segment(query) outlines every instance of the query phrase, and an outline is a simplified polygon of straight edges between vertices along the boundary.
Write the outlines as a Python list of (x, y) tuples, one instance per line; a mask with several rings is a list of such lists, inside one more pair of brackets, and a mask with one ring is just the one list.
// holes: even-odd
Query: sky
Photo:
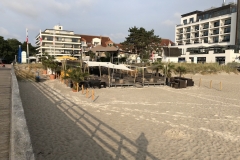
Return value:
[[(80, 34), (104, 36), (108, 36), (113, 42), (118, 43), (123, 42), (129, 33), (128, 30), (135, 26), (139, 28), (142, 27), (149, 31), (153, 29), (155, 34), (162, 38), (171, 39), (174, 43), (175, 35), (175, 25), (181, 23), (180, 20), (182, 14), (188, 13), (197, 10), (203, 11), (212, 7), (221, 7), (223, 0), (0, 0), (0, 36), (2, 36), (6, 39), (11, 38), (16, 38), (21, 42), (26, 41), (26, 28), (28, 28), (28, 32), (29, 42), (33, 45), (35, 45), (35, 37), (39, 34), (40, 30), (51, 29), (56, 25), (62, 25), (64, 30), (74, 31), (75, 34)], [(235, 0), (226, 0), (226, 3), (233, 2)]]

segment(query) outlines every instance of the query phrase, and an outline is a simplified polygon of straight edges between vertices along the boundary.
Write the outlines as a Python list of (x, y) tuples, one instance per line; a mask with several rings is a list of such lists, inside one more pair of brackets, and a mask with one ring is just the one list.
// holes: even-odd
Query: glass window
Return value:
[(183, 24), (187, 24), (187, 20), (183, 20)]
[(194, 22), (194, 18), (190, 18), (189, 22), (192, 23)]

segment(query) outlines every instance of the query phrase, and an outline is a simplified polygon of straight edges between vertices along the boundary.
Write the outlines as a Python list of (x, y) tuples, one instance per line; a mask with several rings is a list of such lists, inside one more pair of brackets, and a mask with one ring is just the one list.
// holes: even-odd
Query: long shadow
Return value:
[[(37, 83), (33, 82), (28, 84), (34, 93), (41, 92), (44, 94), (37, 94), (34, 96), (30, 93), (25, 95), (21, 94), (23, 101), (23, 105), (26, 111), (27, 115), (26, 115), (30, 133), (33, 143), (33, 148), (37, 158), (41, 154), (47, 158), (54, 154), (55, 156), (66, 155), (70, 155), (70, 151), (66, 152), (67, 146), (71, 146), (75, 144), (74, 140), (77, 140), (79, 146), (73, 150), (77, 151), (74, 156), (78, 159), (82, 159), (78, 156), (84, 154), (86, 159), (135, 159), (139, 159), (143, 160), (147, 158), (156, 160), (159, 159), (147, 151), (148, 142), (143, 132), (137, 139), (136, 142), (134, 142), (108, 125), (91, 114), (78, 105), (73, 102), (43, 83)], [(50, 152), (42, 151), (38, 145), (43, 140), (46, 147), (55, 148), (65, 148), (64, 153), (55, 152), (55, 149), (49, 149)], [(28, 102), (28, 99), (35, 99), (39, 102)], [(39, 135), (38, 131), (42, 131), (41, 135)], [(24, 87), (19, 88), (23, 91)], [(83, 141), (88, 138), (87, 142)], [(37, 117), (33, 116), (37, 113)], [(79, 148), (79, 147), (83, 145), (85, 146)], [(36, 120), (38, 124), (35, 124)], [(33, 106), (35, 110), (32, 109)]]

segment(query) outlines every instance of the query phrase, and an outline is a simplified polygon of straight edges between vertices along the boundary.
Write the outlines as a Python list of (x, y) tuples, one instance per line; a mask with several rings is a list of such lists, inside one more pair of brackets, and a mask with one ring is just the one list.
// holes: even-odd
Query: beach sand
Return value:
[[(182, 89), (176, 89), (164, 86), (137, 88), (117, 88), (95, 89), (95, 99), (93, 102), (90, 96), (86, 97), (82, 92), (74, 93), (67, 87), (58, 80), (47, 80), (39, 83), (27, 81), (19, 81), (20, 92), (23, 104), (35, 155), (37, 159), (70, 159), (84, 160), (131, 159), (143, 160), (148, 159), (179, 159), (177, 160), (186, 159), (240, 159), (240, 76), (232, 74), (220, 74), (218, 75), (187, 75), (184, 77), (192, 77), (195, 82), (195, 86)], [(212, 88), (210, 88), (210, 82), (212, 79)], [(222, 91), (219, 85), (222, 84)], [(201, 82), (199, 87), (200, 77)]]

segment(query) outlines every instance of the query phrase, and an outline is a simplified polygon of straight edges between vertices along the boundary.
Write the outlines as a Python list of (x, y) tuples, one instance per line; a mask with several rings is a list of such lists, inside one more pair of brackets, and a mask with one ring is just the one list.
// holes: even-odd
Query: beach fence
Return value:
[(222, 91), (223, 87), (223, 85), (222, 81), (220, 81), (209, 79), (199, 78), (195, 78), (194, 81), (195, 82), (195, 86), (208, 88), (211, 89), (215, 89), (221, 91)]
[(86, 98), (90, 99), (90, 97), (93, 102), (99, 97), (97, 97), (95, 95), (95, 91), (92, 87), (92, 89), (86, 88), (84, 88), (83, 84), (81, 87), (81, 91), (83, 95), (85, 95)]

